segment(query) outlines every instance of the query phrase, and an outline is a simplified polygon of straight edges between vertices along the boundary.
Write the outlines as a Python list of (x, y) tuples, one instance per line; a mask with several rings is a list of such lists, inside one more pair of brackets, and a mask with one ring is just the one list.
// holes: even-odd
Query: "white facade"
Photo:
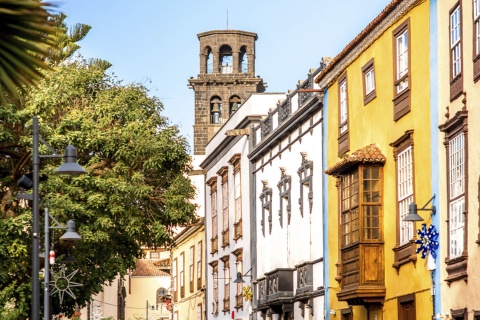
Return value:
[(296, 90), (290, 92), (285, 101), (281, 102), (255, 130), (254, 150), (248, 155), (253, 164), (254, 193), (252, 200), (255, 204), (256, 247), (252, 254), (256, 256), (256, 263), (254, 267), (255, 298), (253, 308), (256, 314), (256, 319), (324, 319), (323, 220), (323, 172), (322, 168), (323, 156), (323, 95), (313, 83), (313, 78), (321, 69), (311, 71), (308, 79), (300, 83)]
[[(250, 255), (252, 239), (250, 214), (252, 197), (250, 193), (251, 183), (251, 168), (248, 156), (251, 140), (248, 130), (258, 123), (261, 118), (265, 117), (269, 109), (275, 108), (277, 100), (285, 98), (285, 94), (274, 93), (270, 94), (252, 94), (244, 103), (229, 119), (206, 146), (206, 158), (201, 165), (205, 172), (206, 187), (205, 196), (206, 260), (206, 319), (250, 319), (252, 301), (247, 301), (242, 294), (243, 288), (251, 285), (251, 259)], [(237, 272), (245, 275), (245, 284), (237, 284), (233, 282), (236, 278)]]

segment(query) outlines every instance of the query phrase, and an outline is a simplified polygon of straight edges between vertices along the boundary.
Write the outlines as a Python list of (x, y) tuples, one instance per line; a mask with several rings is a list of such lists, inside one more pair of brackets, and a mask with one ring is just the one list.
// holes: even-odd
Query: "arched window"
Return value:
[(222, 122), (222, 105), (221, 100), (219, 97), (215, 96), (210, 101), (210, 123), (215, 124), (221, 124)]
[(208, 47), (206, 51), (206, 72), (207, 74), (211, 74), (213, 71), (213, 56), (212, 51), (210, 47)]
[(231, 115), (238, 110), (239, 107), (241, 103), (241, 99), (237, 96), (232, 96), (229, 101), (229, 114)]
[(233, 72), (233, 66), (232, 51), (231, 47), (227, 45), (223, 45), (220, 49), (220, 72), (224, 74), (229, 74)]
[(247, 47), (243, 46), (240, 51), (240, 72), (243, 73), (248, 73), (248, 56), (246, 52), (246, 48)]

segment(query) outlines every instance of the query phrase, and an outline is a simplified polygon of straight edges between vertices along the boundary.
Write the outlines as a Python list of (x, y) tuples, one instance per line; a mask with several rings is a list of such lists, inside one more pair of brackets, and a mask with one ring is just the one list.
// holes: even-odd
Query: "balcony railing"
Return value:
[(213, 254), (217, 252), (218, 252), (218, 236), (215, 236), (215, 237), (211, 239), (211, 254)]
[(309, 262), (307, 263), (301, 264), (297, 266), (297, 286), (296, 293), (297, 295), (313, 291), (313, 264)]

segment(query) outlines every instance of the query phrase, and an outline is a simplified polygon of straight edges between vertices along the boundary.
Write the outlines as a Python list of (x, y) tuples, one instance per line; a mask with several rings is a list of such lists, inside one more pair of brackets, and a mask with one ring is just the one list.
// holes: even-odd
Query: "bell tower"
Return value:
[(194, 155), (205, 155), (205, 146), (223, 124), (251, 94), (264, 92), (266, 85), (261, 78), (255, 76), (255, 42), (258, 38), (257, 33), (235, 30), (216, 30), (197, 34), (200, 44), (200, 72), (196, 78), (189, 78), (189, 87), (193, 89), (195, 94)]

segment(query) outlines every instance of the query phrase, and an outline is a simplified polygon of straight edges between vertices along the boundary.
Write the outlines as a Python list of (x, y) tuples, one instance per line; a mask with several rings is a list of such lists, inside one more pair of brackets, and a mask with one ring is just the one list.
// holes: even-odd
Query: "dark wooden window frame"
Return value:
[[(401, 223), (400, 218), (400, 208), (398, 196), (398, 191), (396, 194), (397, 200), (396, 213), (396, 243), (393, 249), (394, 253), (394, 262), (392, 266), (397, 270), (397, 274), (401, 265), (412, 262), (416, 265), (417, 258), (415, 240), (415, 233), (413, 234), (413, 238), (407, 243), (400, 245), (400, 227)], [(407, 130), (401, 137), (394, 142), (390, 144), (393, 148), (394, 157), (396, 169), (396, 185), (398, 189), (398, 155), (409, 147), (412, 147), (412, 173), (413, 195), (415, 195), (415, 162), (413, 161), (414, 157), (414, 149), (413, 130)]]
[[(409, 295), (402, 296), (397, 298), (398, 304), (398, 320), (416, 320), (416, 307), (415, 294), (407, 294)], [(403, 318), (401, 311), (405, 304), (407, 304), (408, 303), (413, 303), (414, 312), (413, 313), (413, 318), (411, 318), (407, 319)]]
[(200, 308), (200, 320), (203, 319), (203, 308), (202, 303), (198, 303), (197, 306), (197, 320), (198, 320), (198, 308)]
[[(213, 282), (212, 287), (213, 291), (212, 312), (213, 315), (218, 315), (219, 311), (219, 307), (218, 286), (218, 260), (214, 260), (209, 263), (209, 264), (212, 268), (212, 274)], [(215, 284), (217, 285), (216, 289), (216, 293), (215, 290)]]
[[(222, 260), (224, 264), (224, 278), (223, 276), (224, 284), (224, 292), (223, 305), (222, 312), (229, 312), (230, 310), (230, 280), (231, 273), (230, 266), (230, 255), (226, 255), (219, 259)], [(226, 275), (227, 271), (228, 269), (228, 275)]]
[(202, 241), (199, 241), (197, 247), (197, 251), (201, 253), (200, 254), (197, 260), (197, 290), (201, 290), (199, 289), (202, 288), (202, 259), (202, 251), (203, 253)]
[[(338, 156), (342, 156), (344, 154), (349, 151), (349, 128), (350, 130), (349, 121), (349, 117), (348, 88), (347, 73), (345, 73), (339, 77), (338, 84)], [(345, 132), (341, 132), (341, 128), (344, 124), (341, 119), (342, 115), (341, 108), (341, 87), (344, 82), (346, 86), (346, 110), (347, 118), (346, 123), (347, 128)]]
[[(463, 36), (462, 32), (464, 23), (463, 24), (462, 11), (462, 0), (460, 0), (455, 4), (449, 12), (449, 47), (448, 45), (449, 51), (450, 73), (450, 101), (453, 101), (461, 95), (463, 91), (463, 76), (464, 72), (463, 59), (464, 54), (463, 45)], [(460, 10), (460, 69), (460, 73), (453, 78), (453, 64), (451, 42), (451, 15), (458, 7)]]
[(194, 288), (195, 270), (195, 253), (196, 255), (195, 247), (193, 244), (190, 248), (190, 262), (191, 262), (189, 266), (189, 287), (190, 293), (193, 293), (194, 292)]
[(450, 312), (451, 316), (453, 320), (467, 320), (468, 318), (468, 313), (467, 308), (463, 308), (461, 309), (451, 309)]
[(180, 253), (180, 255), (182, 258), (183, 263), (182, 268), (182, 270), (179, 275), (181, 284), (180, 287), (180, 296), (181, 298), (185, 297), (185, 252)]
[(261, 202), (262, 210), (261, 227), (263, 236), (265, 236), (266, 212), (268, 211), (269, 233), (271, 233), (272, 225), (272, 188), (268, 187), (268, 181), (266, 180), (262, 180), (263, 188), (259, 198)]
[[(408, 18), (400, 24), (393, 32), (393, 38), (392, 36), (393, 46), (393, 64), (394, 68), (393, 73), (393, 93), (394, 115), (393, 120), (397, 121), (410, 111), (411, 107), (411, 46), (410, 18)], [(408, 42), (408, 72), (400, 78), (397, 79), (398, 64), (397, 66), (397, 38), (405, 32), (407, 32)], [(405, 80), (408, 80), (408, 87), (399, 93), (397, 91), (397, 86)]]
[(279, 212), (279, 216), (280, 226), (283, 227), (283, 213), (284, 201), (286, 201), (287, 223), (290, 224), (291, 216), (291, 175), (287, 175), (285, 172), (285, 168), (281, 167), (281, 175), (280, 180), (277, 184), (279, 191), (279, 199), (280, 203)]
[[(364, 105), (368, 104), (371, 101), (376, 98), (376, 79), (375, 75), (374, 58), (373, 58), (365, 64), (362, 68), (362, 79), (363, 87), (364, 101)], [(366, 79), (366, 75), (371, 71), (373, 75), (373, 84), (374, 86), (372, 91), (367, 94), (366, 89), (367, 84)]]
[[(238, 312), (239, 308), (243, 310), (243, 283), (237, 283), (236, 286), (235, 304), (235, 308)], [(240, 271), (243, 275), (243, 248), (237, 248), (237, 249), (232, 252), (232, 253), (235, 257), (235, 263), (237, 267), (239, 263), (241, 263), (242, 269), (242, 270), (235, 269), (234, 277), (236, 277), (236, 273)]]
[(178, 262), (177, 258), (174, 258), (173, 265), (174, 269), (175, 268), (172, 281), (173, 283), (173, 301), (176, 302), (178, 301), (178, 282), (177, 284), (178, 276)]
[[(449, 255), (450, 247), (449, 209), (447, 215), (447, 257), (445, 260), (448, 277), (444, 280), (449, 284), (454, 281), (463, 280), (467, 281), (468, 275), (467, 271), (468, 251), (468, 199), (468, 147), (468, 113), (465, 107), (462, 111), (458, 111), (453, 118), (450, 119), (439, 127), (441, 131), (445, 133), (444, 144), (446, 151), (446, 171), (447, 194), (450, 194), (449, 161), (449, 142), (461, 133), (465, 133), (464, 140), (464, 159), (465, 157), (464, 170), (465, 187), (464, 196), (465, 217), (464, 228), (464, 251), (460, 256), (450, 259)], [(447, 196), (447, 208), (450, 207), (451, 200)]]

